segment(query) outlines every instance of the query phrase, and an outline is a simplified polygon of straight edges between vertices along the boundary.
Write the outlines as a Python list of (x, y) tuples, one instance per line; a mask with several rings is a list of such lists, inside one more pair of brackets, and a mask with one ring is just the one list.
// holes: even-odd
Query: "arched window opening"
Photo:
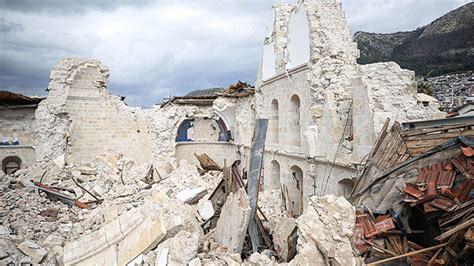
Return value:
[(271, 108), (270, 127), (270, 131), (271, 141), (274, 145), (279, 143), (279, 112), (278, 102), (275, 98), (271, 103)]
[(180, 125), (178, 128), (178, 130), (176, 138), (176, 142), (181, 142), (190, 141), (194, 141), (188, 137), (188, 130), (193, 127), (193, 123), (194, 119), (185, 119)]
[(224, 121), (220, 116), (218, 120), (217, 119), (217, 123), (219, 126), (219, 134), (218, 141), (229, 141), (232, 139), (231, 132), (227, 127)]
[(289, 58), (288, 62), (286, 66), (287, 69), (293, 68), (303, 64), (309, 62), (310, 56), (310, 38), (309, 23), (304, 6), (300, 6), (292, 12), (288, 28), (288, 48)]
[(349, 197), (354, 185), (354, 183), (352, 179), (348, 178), (341, 179), (343, 180), (338, 181), (339, 186), (338, 187), (338, 194), (347, 198)]
[(231, 132), (228, 128), (223, 119), (219, 117), (215, 119), (210, 117), (198, 116), (192, 118), (186, 119), (182, 121), (177, 130), (175, 142), (203, 142), (228, 141), (231, 139)]
[(20, 158), (16, 156), (11, 156), (4, 158), (2, 162), (2, 169), (5, 174), (11, 174), (15, 172), (21, 168), (21, 162), (22, 162)]
[(271, 163), (271, 190), (280, 189), (280, 164), (275, 160), (274, 159)]
[(296, 186), (292, 189), (291, 196), (291, 203), (292, 213), (297, 216), (301, 214), (303, 210), (303, 172), (301, 168), (295, 165), (294, 165), (290, 167), (290, 171), (292, 182)]
[(296, 94), (291, 97), (290, 102), (290, 110), (289, 115), (290, 115), (289, 119), (290, 127), (289, 131), (290, 133), (290, 144), (294, 146), (300, 147), (301, 145), (301, 134), (300, 113), (300, 99)]

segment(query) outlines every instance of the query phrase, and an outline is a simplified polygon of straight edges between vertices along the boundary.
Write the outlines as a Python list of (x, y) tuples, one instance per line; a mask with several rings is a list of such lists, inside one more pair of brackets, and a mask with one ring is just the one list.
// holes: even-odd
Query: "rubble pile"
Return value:
[(321, 197), (311, 197), (310, 201), (306, 210), (296, 221), (298, 229), (297, 249), (298, 253), (295, 258), (290, 264), (295, 265), (310, 265), (308, 264), (322, 265), (326, 264), (333, 265), (354, 265), (356, 261), (350, 244), (350, 237), (352, 236), (355, 218), (355, 211), (353, 207), (347, 200), (342, 197), (338, 197), (331, 195)]
[[(369, 158), (363, 173), (353, 191), (351, 199), (357, 207), (357, 216), (352, 242), (354, 251), (365, 258), (365, 262), (378, 264), (389, 263), (408, 263), (412, 265), (472, 265), (474, 259), (473, 255), (474, 201), (474, 140), (465, 136), (472, 136), (472, 121), (461, 121), (459, 125), (449, 124), (439, 124), (425, 125), (404, 130), (399, 130), (399, 125), (395, 124), (388, 134), (381, 134), (376, 146)], [(395, 151), (387, 149), (395, 142), (402, 147)]]
[[(318, 251), (323, 244), (310, 233), (341, 225), (336, 223), (326, 226), (314, 221), (319, 212), (341, 211), (335, 207), (352, 209), (342, 198), (312, 199), (316, 204), (311, 203), (308, 212), (297, 219), (286, 217), (287, 213), (282, 204), (280, 191), (262, 191), (260, 195), (258, 220), (262, 222), (262, 241), (270, 241), (256, 252), (251, 252), (248, 230), (250, 208), (248, 195), (245, 189), (246, 180), (233, 180), (232, 191), (225, 189), (223, 171), (204, 171), (182, 160), (174, 171), (166, 175), (149, 164), (137, 165), (117, 154), (110, 153), (98, 156), (92, 164), (73, 164), (61, 168), (54, 164), (43, 165), (2, 177), (1, 244), (1, 262), (5, 264), (11, 262), (59, 264), (106, 264), (115, 256), (118, 260), (117, 264), (142, 265), (218, 265), (222, 264), (237, 265), (272, 265), (291, 260), (297, 252), (296, 243), (298, 238), (298, 251), (304, 254), (305, 250)], [(215, 194), (220, 191), (226, 191), (219, 206), (215, 208)], [(345, 237), (341, 234), (339, 243), (334, 245), (340, 250)], [(215, 225), (210, 225), (209, 220), (217, 218)], [(337, 233), (347, 234), (345, 229)], [(327, 253), (318, 257), (327, 258)], [(237, 183), (244, 186), (239, 189)]]
[(0, 249), (7, 255), (2, 255), (2, 260), (17, 262), (26, 262), (38, 263), (41, 261), (55, 264), (55, 261), (62, 261), (62, 251), (57, 249), (58, 245), (60, 248), (64, 242), (72, 236), (73, 228), (73, 223), (78, 221), (77, 215), (81, 210), (77, 207), (72, 207), (59, 201), (52, 201), (42, 195), (37, 191), (30, 187), (29, 181), (21, 180), (19, 174), (12, 176), (6, 175), (0, 178)]
[(282, 218), (287, 217), (287, 213), (284, 206), (282, 199), (282, 194), (280, 190), (266, 190), (259, 193), (259, 205), (260, 209), (265, 217), (269, 221), (265, 222), (264, 220), (264, 225), (271, 231), (279, 224)]

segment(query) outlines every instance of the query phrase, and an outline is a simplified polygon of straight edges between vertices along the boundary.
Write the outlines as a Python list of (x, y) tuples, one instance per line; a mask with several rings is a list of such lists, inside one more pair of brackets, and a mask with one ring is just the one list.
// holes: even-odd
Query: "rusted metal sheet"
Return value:
[(259, 243), (258, 228), (255, 220), (258, 198), (258, 193), (260, 189), (260, 183), (262, 160), (263, 162), (264, 147), (268, 125), (268, 119), (257, 119), (256, 121), (254, 135), (252, 141), (250, 155), (250, 159), (247, 192), (249, 196), (250, 200), (250, 205), (251, 209), (248, 230), (252, 246), (253, 253), (258, 251)]
[(77, 206), (80, 208), (87, 209), (91, 207), (89, 204), (85, 203), (70, 197), (60, 192), (56, 189), (50, 187), (42, 183), (38, 182), (35, 181), (34, 184), (38, 189), (44, 192), (49, 196), (53, 198), (57, 199), (63, 202), (72, 206), (73, 205)]

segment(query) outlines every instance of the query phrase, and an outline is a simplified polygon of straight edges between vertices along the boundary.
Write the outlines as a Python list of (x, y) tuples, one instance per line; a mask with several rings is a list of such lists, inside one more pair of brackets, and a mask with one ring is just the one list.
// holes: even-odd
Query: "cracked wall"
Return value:
[[(269, 156), (280, 165), (280, 183), (284, 183), (291, 179), (289, 167), (300, 164), (305, 171), (303, 195), (343, 194), (346, 189), (337, 184), (341, 181), (348, 180), (355, 176), (355, 169), (353, 165), (359, 163), (370, 150), (386, 118), (401, 121), (440, 118), (444, 114), (431, 107), (424, 107), (418, 103), (413, 71), (403, 70), (394, 63), (383, 63), (367, 65), (357, 65), (356, 60), (360, 54), (352, 38), (340, 0), (306, 0), (291, 4), (274, 4), (275, 18), (272, 31), (268, 32), (264, 44), (264, 53), (256, 84), (256, 100), (257, 118), (269, 118), (269, 137), (266, 144), (266, 153), (279, 155)], [(293, 122), (294, 111), (287, 106), (294, 94), (300, 95), (300, 123)], [(307, 43), (310, 57), (305, 64), (292, 63), (292, 58), (302, 58), (301, 52)], [(274, 76), (269, 75), (272, 57), (268, 55), (270, 46), (274, 47)], [(264, 166), (265, 176), (276, 176), (268, 173), (271, 168), (270, 162), (265, 161)], [(309, 31), (305, 39), (303, 31), (293, 33), (292, 28), (305, 29), (306, 25)], [(302, 146), (293, 145), (292, 139), (300, 139)], [(278, 101), (278, 110), (275, 115), (275, 105), (273, 100)], [(292, 130), (299, 124), (300, 130)], [(276, 131), (280, 137), (273, 137)], [(272, 180), (269, 184), (279, 184)]]
[(139, 108), (128, 107), (118, 96), (112, 96), (107, 93), (107, 85), (109, 73), (108, 68), (97, 60), (92, 60), (76, 58), (67, 58), (52, 68), (48, 99), (41, 102), (36, 112), (36, 134), (39, 144), (39, 161), (50, 160), (65, 153), (66, 163), (81, 162), (91, 162), (100, 154), (110, 152), (122, 154), (126, 157), (138, 161), (150, 160), (152, 151), (150, 147), (152, 142), (149, 130), (146, 113)]

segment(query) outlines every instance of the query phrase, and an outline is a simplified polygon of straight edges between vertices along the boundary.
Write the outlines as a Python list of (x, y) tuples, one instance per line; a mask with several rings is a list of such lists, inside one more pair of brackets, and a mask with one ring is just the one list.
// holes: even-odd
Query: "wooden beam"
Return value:
[(372, 263), (366, 264), (369, 265), (377, 265), (394, 260), (410, 256), (415, 255), (429, 251), (445, 247), (447, 244), (448, 243), (444, 243), (439, 245), (438, 245), (423, 249), (411, 252), (406, 253), (401, 255), (396, 256), (381, 260)]
[(447, 231), (435, 238), (435, 240), (442, 241), (457, 233), (474, 225), (474, 218), (472, 218), (466, 221)]

